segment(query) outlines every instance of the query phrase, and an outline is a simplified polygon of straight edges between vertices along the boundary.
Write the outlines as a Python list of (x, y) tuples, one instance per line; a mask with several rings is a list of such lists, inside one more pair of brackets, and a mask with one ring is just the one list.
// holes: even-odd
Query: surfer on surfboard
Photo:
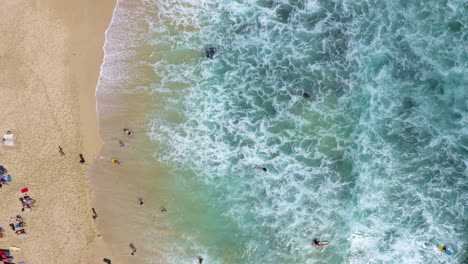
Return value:
[(329, 244), (329, 242), (327, 241), (319, 241), (316, 239), (314, 239), (312, 245), (313, 246), (325, 246)]

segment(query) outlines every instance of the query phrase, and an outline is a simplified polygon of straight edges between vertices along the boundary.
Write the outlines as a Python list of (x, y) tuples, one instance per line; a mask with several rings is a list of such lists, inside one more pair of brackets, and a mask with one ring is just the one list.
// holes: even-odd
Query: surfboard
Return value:
[(440, 250), (448, 255), (451, 255), (452, 254), (451, 251), (450, 252), (447, 248), (444, 252), (443, 247), (445, 246), (438, 244), (437, 246)]
[(324, 246), (329, 244), (329, 242), (327, 241), (319, 241), (319, 243), (315, 244), (312, 243), (312, 246)]
[(7, 180), (8, 182), (12, 182), (12, 176), (11, 175), (7, 175)]

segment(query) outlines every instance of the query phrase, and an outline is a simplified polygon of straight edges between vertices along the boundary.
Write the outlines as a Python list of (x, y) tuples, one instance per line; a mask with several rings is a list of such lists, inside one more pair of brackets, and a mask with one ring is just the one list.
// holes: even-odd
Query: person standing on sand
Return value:
[(80, 153), (79, 155), (80, 159), (80, 164), (84, 164), (85, 162), (85, 158), (84, 160), (83, 154)]
[(121, 148), (125, 147), (125, 146), (122, 140), (120, 140), (119, 143)]
[(61, 146), (58, 146), (59, 150), (57, 151), (59, 152), (61, 156), (65, 156), (65, 152), (64, 154), (63, 150)]
[(93, 219), (95, 219), (99, 216), (98, 215), (96, 211), (95, 208), (92, 208), (93, 215)]
[(131, 255), (134, 255), (135, 254), (137, 249), (136, 248), (133, 244), (134, 243), (130, 243), (129, 246), (132, 250)]

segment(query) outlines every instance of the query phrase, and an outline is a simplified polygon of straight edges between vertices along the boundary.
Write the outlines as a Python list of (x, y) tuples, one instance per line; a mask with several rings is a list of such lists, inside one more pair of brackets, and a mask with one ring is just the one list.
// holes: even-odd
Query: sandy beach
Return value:
[[(0, 189), (0, 225), (6, 230), (5, 237), (0, 238), (0, 249), (16, 246), (22, 249), (12, 253), (16, 262), (37, 263), (101, 263), (104, 257), (112, 258), (99, 234), (92, 216), (93, 193), (87, 177), (87, 169), (101, 149), (102, 143), (99, 134), (96, 110), (95, 90), (103, 57), (104, 32), (110, 23), (115, 2), (111, 0), (100, 1), (18, 0), (3, 0), (0, 9), (0, 94), (3, 99), (0, 109), (2, 115), (0, 135), (10, 131), (13, 135), (13, 146), (0, 145), (0, 162), (12, 177), (12, 181)], [(19, 200), (22, 188), (29, 188), (28, 194), (37, 201), (31, 211), (21, 211), (22, 206)], [(24, 229), (26, 234), (18, 235), (9, 227), (10, 218), (20, 214), (27, 225)], [(79, 153), (84, 154), (85, 164), (79, 164)], [(65, 156), (59, 155), (58, 146), (63, 148)]]

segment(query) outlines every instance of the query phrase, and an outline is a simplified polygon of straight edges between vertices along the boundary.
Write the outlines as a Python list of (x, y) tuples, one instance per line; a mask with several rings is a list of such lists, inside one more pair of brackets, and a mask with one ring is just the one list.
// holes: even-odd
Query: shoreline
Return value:
[[(112, 0), (96, 2), (90, 0), (74, 1), (49, 0), (45, 1), (6, 0), (0, 10), (0, 31), (4, 32), (0, 45), (0, 90), (3, 97), (8, 99), (0, 108), (4, 114), (1, 134), (10, 129), (15, 138), (14, 146), (0, 146), (1, 165), (5, 166), (13, 177), (13, 181), (0, 189), (1, 200), (0, 225), (6, 229), (5, 238), (0, 238), (0, 249), (15, 246), (22, 249), (12, 253), (16, 262), (49, 263), (100, 263), (106, 257), (118, 264), (99, 233), (96, 222), (92, 218), (91, 209), (94, 205), (95, 190), (89, 180), (89, 169), (103, 145), (99, 130), (97, 111), (96, 90), (104, 55), (105, 32), (110, 24), (116, 2)], [(22, 212), (18, 198), (22, 195), (19, 190), (25, 187), (29, 188), (28, 194), (37, 201), (31, 211)], [(26, 234), (17, 236), (8, 226), (10, 217), (20, 214), (24, 218)], [(78, 153), (83, 153), (86, 160), (86, 165), (79, 164)], [(61, 157), (57, 150), (60, 144), (66, 155)]]

